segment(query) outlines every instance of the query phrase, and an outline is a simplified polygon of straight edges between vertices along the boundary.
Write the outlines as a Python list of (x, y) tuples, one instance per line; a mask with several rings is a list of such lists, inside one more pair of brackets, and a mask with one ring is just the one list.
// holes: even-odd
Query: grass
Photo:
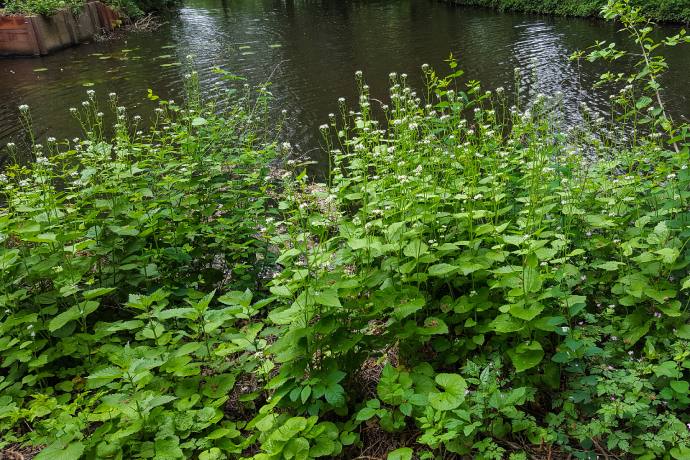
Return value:
[[(34, 138), (29, 152), (8, 148), (13, 156), (31, 156), (4, 170), (0, 216), (0, 367), (0, 449), (42, 449), (36, 459), (121, 458), (277, 459), (282, 458), (494, 459), (559, 458), (687, 458), (690, 453), (690, 296), (689, 126), (674, 122), (665, 112), (659, 78), (664, 69), (663, 48), (689, 42), (683, 33), (652, 44), (644, 19), (625, 2), (611, 2), (605, 14), (620, 21), (640, 47), (640, 65), (627, 74), (602, 76), (601, 83), (617, 87), (607, 115), (564, 105), (558, 94), (530, 100), (466, 80), (451, 56), (447, 75), (422, 66), (425, 85), (418, 93), (407, 85), (407, 75), (390, 74), (389, 104), (372, 99), (363, 74), (354, 75), (360, 99), (350, 108), (343, 99), (322, 129), (331, 172), (324, 184), (313, 184), (280, 135), (283, 120), (269, 121), (269, 86), (253, 88), (224, 73), (227, 86), (201, 97), (193, 70), (185, 77), (188, 97), (182, 104), (150, 97), (159, 106), (148, 130), (110, 95), (105, 106), (115, 113), (114, 136), (106, 137), (97, 96), (92, 91), (72, 114), (84, 130), (84, 138), (38, 145)], [(621, 51), (596, 46), (572, 59), (619, 59)], [(560, 117), (564, 110), (580, 110), (583, 123), (567, 128)], [(20, 116), (29, 133), (33, 132), (29, 107), (21, 106)]]

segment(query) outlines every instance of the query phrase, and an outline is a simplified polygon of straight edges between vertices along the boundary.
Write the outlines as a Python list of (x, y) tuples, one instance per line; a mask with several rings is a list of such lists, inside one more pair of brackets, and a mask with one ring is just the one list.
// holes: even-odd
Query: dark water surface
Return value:
[[(589, 89), (604, 67), (587, 63), (579, 67), (566, 59), (573, 51), (585, 48), (597, 40), (627, 42), (614, 26), (604, 21), (503, 13), (490, 10), (458, 7), (430, 0), (292, 0), (187, 0), (184, 7), (157, 32), (131, 33), (124, 38), (67, 49), (44, 58), (0, 59), (0, 146), (21, 138), (17, 106), (29, 104), (39, 134), (65, 138), (80, 134), (67, 109), (80, 104), (87, 89), (97, 90), (104, 103), (109, 92), (117, 92), (121, 104), (130, 107), (130, 113), (146, 114), (154, 104), (145, 99), (149, 87), (165, 98), (180, 99), (185, 67), (176, 65), (192, 53), (204, 87), (209, 88), (219, 77), (210, 71), (216, 65), (259, 83), (271, 76), (278, 109), (287, 109), (290, 119), (288, 136), (305, 151), (318, 147), (318, 125), (327, 121), (327, 113), (336, 111), (339, 96), (355, 101), (354, 72), (362, 69), (375, 97), (386, 98), (389, 71), (408, 72), (414, 85), (419, 83), (419, 68), (424, 62), (445, 71), (444, 61), (452, 51), (469, 78), (481, 80), (485, 88), (512, 87), (514, 67), (524, 68), (523, 81), (531, 94), (563, 92), (567, 110), (583, 100), (600, 109), (607, 99), (605, 89), (595, 93)], [(672, 49), (667, 58), (672, 69), (666, 81), (666, 99), (676, 118), (690, 117), (690, 47)], [(679, 27), (663, 26), (662, 33), (676, 33)]]

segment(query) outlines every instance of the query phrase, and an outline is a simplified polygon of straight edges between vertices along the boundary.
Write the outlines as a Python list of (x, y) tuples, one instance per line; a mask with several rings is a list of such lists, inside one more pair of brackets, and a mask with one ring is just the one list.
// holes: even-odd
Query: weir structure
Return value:
[(86, 2), (78, 14), (66, 9), (61, 10), (50, 16), (34, 15), (0, 15), (0, 56), (35, 56), (46, 55), (53, 51), (78, 44), (92, 39), (97, 34), (113, 30), (121, 23), (118, 14), (113, 10), (99, 1)]

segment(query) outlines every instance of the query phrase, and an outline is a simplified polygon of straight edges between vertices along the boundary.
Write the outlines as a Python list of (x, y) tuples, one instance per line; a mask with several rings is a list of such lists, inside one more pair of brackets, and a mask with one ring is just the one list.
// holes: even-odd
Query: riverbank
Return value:
[[(599, 17), (602, 7), (606, 5), (607, 0), (510, 0), (441, 0), (447, 3), (469, 6), (477, 6), (493, 8), (505, 11), (518, 11), (534, 13), (553, 14), (565, 16), (586, 17)], [(640, 0), (632, 3), (641, 8), (645, 15), (656, 21), (684, 23), (690, 23), (690, 4), (682, 0), (665, 1), (661, 0)]]
[[(609, 119), (583, 105), (566, 105), (559, 94), (526, 100), (499, 87), (489, 91), (476, 80), (466, 85), (458, 63), (450, 58), (446, 70), (421, 65), (422, 87), (412, 88), (407, 74), (389, 73), (389, 103), (372, 98), (364, 72), (355, 71), (356, 102), (333, 101), (333, 112), (318, 128), (329, 161), (324, 183), (312, 183), (297, 150), (282, 137), (290, 113), (271, 118), (272, 85), (252, 86), (226, 71), (215, 69), (218, 84), (202, 91), (192, 62), (184, 62), (184, 101), (165, 100), (150, 90), (147, 103), (154, 107), (148, 127), (113, 94), (90, 91), (69, 113), (82, 136), (38, 142), (30, 106), (19, 106), (18, 115), (31, 143), (26, 149), (10, 143), (4, 149), (15, 162), (0, 173), (0, 446), (0, 453), (41, 450), (34, 460), (135, 458), (225, 460), (384, 458), (388, 460), (574, 458), (690, 458), (690, 246), (690, 126), (669, 120), (657, 84), (665, 68), (661, 50), (689, 40), (684, 36), (670, 37), (657, 47), (624, 8), (618, 10), (640, 54), (659, 65), (632, 69), (617, 82)], [(622, 54), (605, 44), (583, 57), (582, 64)], [(579, 111), (582, 122), (567, 128), (561, 120), (565, 111)], [(106, 127), (106, 112), (112, 112), (114, 123)]]

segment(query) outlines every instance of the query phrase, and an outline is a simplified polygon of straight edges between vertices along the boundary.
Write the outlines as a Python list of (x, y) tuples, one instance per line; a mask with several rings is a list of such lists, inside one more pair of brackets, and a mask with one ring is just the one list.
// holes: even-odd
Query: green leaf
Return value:
[(345, 392), (343, 388), (340, 384), (330, 384), (326, 389), (324, 395), (328, 403), (336, 407), (341, 407), (345, 405)]
[(518, 303), (511, 305), (509, 313), (513, 316), (526, 321), (529, 321), (533, 319), (537, 316), (544, 310), (544, 306), (536, 302), (532, 302), (529, 306), (525, 306), (525, 302), (523, 301), (518, 302)]
[(650, 97), (646, 96), (641, 96), (637, 101), (635, 105), (638, 110), (640, 110), (650, 105), (653, 101)]
[(402, 447), (404, 448), (399, 448), (389, 453), (386, 460), (412, 460), (413, 453), (413, 449), (408, 447)]
[(364, 407), (357, 413), (356, 420), (359, 421), (365, 421), (370, 419), (376, 415), (377, 411), (377, 409), (369, 407)]
[(289, 440), (285, 446), (282, 451), (282, 458), (289, 460), (294, 458), (299, 460), (309, 458), (309, 442), (303, 437), (297, 437)]
[(428, 252), (428, 246), (419, 239), (415, 239), (408, 243), (403, 250), (403, 254), (408, 257), (418, 258)]
[(184, 454), (179, 445), (179, 442), (177, 438), (171, 439), (156, 439), (155, 446), (156, 458), (165, 459), (167, 460), (172, 459), (179, 459), (184, 458)]
[(272, 286), (269, 288), (270, 292), (276, 296), (283, 297), (288, 297), (292, 296), (292, 293), (288, 287), (284, 285), (280, 285), (278, 286)]
[(599, 268), (608, 271), (617, 271), (620, 265), (625, 265), (625, 263), (616, 261), (609, 261), (607, 262), (601, 263), (597, 265), (595, 265), (595, 268)]
[(447, 275), (456, 271), (460, 268), (457, 266), (445, 263), (436, 264), (429, 267), (428, 272), (429, 276), (436, 276), (441, 277)]
[(49, 323), (49, 331), (53, 332), (61, 328), (71, 321), (84, 317), (96, 310), (99, 304), (97, 301), (86, 301), (73, 306), (67, 310), (53, 318)]
[(490, 327), (496, 332), (501, 333), (509, 333), (518, 331), (525, 327), (523, 322), (516, 320), (507, 314), (500, 314), (490, 323)]
[(337, 289), (330, 288), (323, 290), (314, 292), (314, 299), (316, 303), (326, 306), (334, 307), (338, 308), (342, 306), (341, 305), (338, 295)]
[(192, 120), (191, 125), (195, 127), (201, 126), (207, 124), (207, 120), (205, 118), (201, 117), (197, 117)]
[(36, 460), (75, 460), (80, 459), (84, 451), (84, 445), (80, 442), (72, 442), (68, 444), (64, 444), (63, 442), (58, 441), (43, 449), (40, 453), (33, 458)]
[(104, 296), (116, 290), (116, 288), (95, 288), (97, 289), (88, 290), (83, 292), (82, 294), (84, 298), (88, 300)]
[(418, 328), (418, 333), (425, 335), (448, 334), (448, 327), (445, 322), (441, 319), (436, 317), (427, 317), (424, 322), (423, 327)]
[(234, 386), (235, 382), (235, 376), (231, 374), (221, 374), (219, 375), (215, 375), (207, 378), (201, 389), (201, 394), (210, 398), (215, 399), (221, 398), (228, 395)]
[(420, 297), (409, 301), (401, 305), (395, 307), (394, 312), (394, 316), (399, 320), (403, 319), (408, 316), (418, 311), (424, 307), (425, 303), (425, 299)]
[(690, 340), (690, 324), (684, 324), (676, 329), (675, 331), (675, 335), (680, 338), (686, 340)]
[(93, 389), (98, 388), (111, 382), (116, 379), (123, 377), (123, 372), (119, 369), (115, 367), (111, 366), (99, 370), (92, 373), (87, 377), (88, 381), (88, 388)]
[(520, 344), (514, 349), (507, 350), (513, 364), (518, 372), (522, 372), (539, 364), (544, 356), (544, 352), (541, 344), (535, 341), (525, 342)]
[(690, 390), (690, 384), (686, 381), (679, 380), (675, 380), (670, 382), (670, 387), (676, 392), (683, 395), (687, 395)]
[(428, 397), (429, 403), (433, 408), (439, 411), (444, 411), (456, 409), (461, 405), (465, 398), (465, 391), (467, 387), (466, 381), (460, 376), (456, 374), (441, 373), (436, 376), (435, 381), (444, 391), (437, 393), (430, 393)]
[(672, 457), (677, 460), (687, 460), (690, 456), (690, 447), (684, 446), (679, 446), (671, 449), (669, 452)]

